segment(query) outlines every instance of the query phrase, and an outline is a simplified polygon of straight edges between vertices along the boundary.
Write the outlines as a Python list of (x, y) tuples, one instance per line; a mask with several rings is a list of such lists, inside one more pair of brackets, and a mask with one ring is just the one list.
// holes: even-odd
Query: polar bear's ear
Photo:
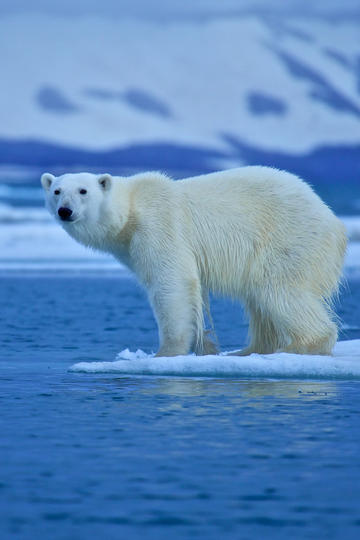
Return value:
[(52, 174), (48, 173), (44, 173), (41, 177), (41, 183), (44, 189), (47, 191), (49, 190), (52, 183), (55, 178)]
[(98, 181), (101, 189), (105, 191), (109, 190), (111, 186), (112, 178), (113, 177), (109, 174), (103, 174), (98, 177)]

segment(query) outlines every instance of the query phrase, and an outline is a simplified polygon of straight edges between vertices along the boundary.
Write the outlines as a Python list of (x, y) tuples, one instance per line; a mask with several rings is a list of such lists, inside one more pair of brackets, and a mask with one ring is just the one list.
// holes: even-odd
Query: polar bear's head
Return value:
[[(66, 174), (56, 177), (49, 173), (44, 173), (41, 178), (41, 182), (45, 191), (46, 205), (49, 211), (68, 233), (79, 241), (88, 245), (96, 242), (96, 237), (101, 242), (100, 235), (104, 234), (104, 230), (109, 221), (115, 217), (111, 209), (111, 201), (114, 189), (114, 179), (110, 174), (97, 175), (89, 173)], [(120, 228), (126, 220), (125, 200), (122, 205), (120, 204), (116, 213), (117, 224)]]
[(100, 175), (96, 175), (89, 173), (67, 174), (57, 177), (49, 173), (44, 173), (41, 178), (41, 182), (46, 194), (46, 205), (51, 214), (59, 221), (63, 224), (74, 224), (82, 220), (89, 222), (97, 221), (104, 201), (105, 194), (110, 191), (112, 183), (112, 177), (108, 174)]

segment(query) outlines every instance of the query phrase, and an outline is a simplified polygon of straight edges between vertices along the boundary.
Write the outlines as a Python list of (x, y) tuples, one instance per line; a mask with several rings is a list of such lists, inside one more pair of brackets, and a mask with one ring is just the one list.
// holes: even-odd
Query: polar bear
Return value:
[(198, 354), (216, 354), (216, 335), (204, 330), (205, 314), (211, 320), (208, 292), (242, 300), (250, 319), (250, 345), (245, 349), (231, 354), (271, 353), (282, 351), (304, 354), (330, 354), (337, 338), (336, 318), (331, 309), (331, 301), (338, 288), (346, 245), (345, 227), (307, 184), (293, 174), (267, 167), (250, 166), (174, 181), (159, 172), (147, 172), (128, 177), (84, 173), (68, 174), (56, 177), (48, 173), (42, 174), (41, 181), (46, 193), (47, 207), (67, 232), (81, 244), (110, 253), (132, 270), (146, 289), (158, 324), (160, 347), (156, 356), (185, 355), (192, 351)]

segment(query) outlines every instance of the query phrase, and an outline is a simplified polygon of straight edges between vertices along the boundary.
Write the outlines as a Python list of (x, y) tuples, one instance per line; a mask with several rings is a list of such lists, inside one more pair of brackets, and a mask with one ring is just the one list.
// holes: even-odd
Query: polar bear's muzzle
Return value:
[(58, 210), (58, 214), (62, 221), (72, 221), (71, 217), (73, 213), (71, 209), (66, 207), (60, 207)]

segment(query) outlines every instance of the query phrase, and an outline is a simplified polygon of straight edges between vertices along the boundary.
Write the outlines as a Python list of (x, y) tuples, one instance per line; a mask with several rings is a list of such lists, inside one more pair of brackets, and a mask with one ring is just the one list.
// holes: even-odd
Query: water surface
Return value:
[[(20, 274), (14, 277), (3, 275), (0, 284), (1, 304), (1, 349), (0, 538), (49, 538), (54, 539), (111, 538), (238, 538), (243, 539), (284, 538), (358, 538), (360, 533), (360, 474), (359, 383), (352, 381), (297, 381), (127, 376), (70, 373), (66, 370), (74, 362), (88, 360), (113, 360), (118, 352), (126, 347), (152, 352), (157, 346), (156, 325), (143, 292), (131, 278), (91, 276)], [(226, 301), (215, 301), (212, 310), (223, 350), (238, 347), (245, 343), (247, 326), (241, 309)], [(352, 280), (342, 295), (339, 311), (345, 323), (342, 339), (360, 338), (360, 284)]]

